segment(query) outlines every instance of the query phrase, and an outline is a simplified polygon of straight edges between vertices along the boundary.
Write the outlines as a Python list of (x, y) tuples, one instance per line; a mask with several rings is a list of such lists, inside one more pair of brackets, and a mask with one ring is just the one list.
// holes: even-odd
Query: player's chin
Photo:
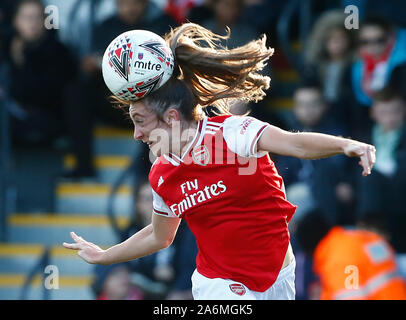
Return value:
[(150, 152), (156, 157), (161, 157), (159, 156), (163, 155), (162, 148), (161, 148), (155, 144), (152, 144), (150, 147)]

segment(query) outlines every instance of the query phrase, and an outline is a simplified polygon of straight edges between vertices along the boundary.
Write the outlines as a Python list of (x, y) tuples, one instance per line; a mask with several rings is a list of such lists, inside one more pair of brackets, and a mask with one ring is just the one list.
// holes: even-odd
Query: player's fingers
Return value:
[(374, 165), (376, 161), (376, 150), (374, 146), (369, 146), (367, 147), (367, 151), (366, 153), (368, 166), (367, 170), (367, 174), (371, 174), (372, 168)]
[(63, 245), (64, 247), (69, 249), (78, 250), (80, 249), (80, 245), (76, 243), (68, 243), (64, 242)]
[(72, 231), (70, 234), (73, 240), (77, 243), (83, 241), (83, 238), (77, 235)]
[(368, 151), (366, 153), (368, 162), (369, 172), (370, 173), (372, 169), (373, 164), (372, 153), (372, 149), (368, 148)]
[(370, 174), (371, 169), (369, 163), (368, 156), (368, 152), (365, 152), (360, 158), (360, 165), (362, 166), (363, 170), (362, 175), (365, 176), (369, 174)]
[(376, 160), (376, 150), (374, 146), (370, 146), (368, 151), (369, 151), (370, 158), (372, 166), (375, 164)]

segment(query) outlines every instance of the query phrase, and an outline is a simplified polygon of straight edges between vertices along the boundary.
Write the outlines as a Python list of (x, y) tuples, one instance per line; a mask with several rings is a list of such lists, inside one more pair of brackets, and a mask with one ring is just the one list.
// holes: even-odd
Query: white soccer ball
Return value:
[(102, 72), (105, 83), (112, 93), (116, 96), (124, 100), (138, 100), (159, 88), (168, 81), (173, 72), (174, 66), (174, 57), (171, 50), (163, 38), (152, 32), (144, 30), (133, 30), (121, 34), (113, 40), (107, 48), (104, 54), (102, 64)]

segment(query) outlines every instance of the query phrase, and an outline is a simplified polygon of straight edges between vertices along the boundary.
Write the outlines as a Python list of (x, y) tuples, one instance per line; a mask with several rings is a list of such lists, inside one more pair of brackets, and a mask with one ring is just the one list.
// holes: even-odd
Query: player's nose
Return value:
[(136, 125), (134, 129), (134, 134), (133, 136), (135, 140), (142, 140), (143, 136), (144, 136), (141, 130), (138, 129)]

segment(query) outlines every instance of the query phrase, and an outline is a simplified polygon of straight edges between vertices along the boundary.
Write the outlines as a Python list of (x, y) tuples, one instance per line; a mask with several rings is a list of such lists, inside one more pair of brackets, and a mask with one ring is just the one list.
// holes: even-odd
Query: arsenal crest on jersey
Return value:
[(235, 284), (230, 284), (229, 287), (232, 292), (240, 296), (244, 295), (246, 291), (244, 286), (243, 285), (238, 283), (233, 283)]
[(192, 152), (192, 156), (194, 163), (198, 164), (199, 165), (205, 166), (209, 163), (210, 159), (210, 154), (208, 148), (204, 145), (200, 145), (196, 147), (195, 147)]

